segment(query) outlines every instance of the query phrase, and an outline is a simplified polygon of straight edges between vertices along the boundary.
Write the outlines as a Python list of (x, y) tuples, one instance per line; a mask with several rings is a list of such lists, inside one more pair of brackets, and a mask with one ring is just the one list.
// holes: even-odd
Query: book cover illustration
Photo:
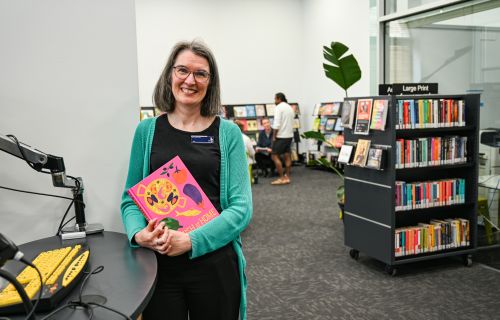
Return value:
[(321, 113), (320, 111), (321, 116), (334, 115), (333, 113), (333, 109), (334, 107), (333, 103), (326, 103), (321, 106)]
[(347, 164), (350, 163), (352, 153), (354, 146), (352, 145), (342, 145), (341, 149), (340, 150), (338, 158), (338, 162), (341, 163)]
[(239, 118), (243, 118), (247, 116), (247, 111), (246, 106), (234, 106), (233, 111), (234, 109), (234, 117)]
[(325, 125), (325, 131), (333, 131), (334, 127), (335, 127), (335, 123), (336, 119), (334, 118), (328, 118)]
[(343, 131), (344, 129), (341, 119), (337, 119), (335, 125), (334, 131)]
[(368, 154), (371, 141), (363, 139), (359, 139), (357, 143), (355, 154), (353, 162), (353, 165), (358, 165), (356, 166), (364, 167), (366, 164)]
[(265, 105), (263, 104), (257, 104), (256, 106), (255, 104), (256, 116), (259, 117), (264, 117), (266, 116)]
[(359, 99), (357, 103), (356, 114), (356, 119), (354, 131), (354, 134), (358, 134), (367, 135), (369, 134), (372, 106), (372, 99)]
[(382, 168), (383, 152), (383, 150), (378, 148), (370, 148), (368, 153), (368, 157), (366, 165), (366, 167), (379, 170)]
[(355, 100), (345, 100), (343, 103), (341, 113), (341, 119), (343, 127), (346, 128), (352, 129), (352, 126), (354, 121), (356, 102)]
[(257, 120), (247, 120), (247, 126), (246, 131), (257, 131), (258, 129)]
[(276, 106), (275, 104), (266, 104), (266, 108), (267, 116), (269, 117), (274, 116), (274, 114)]
[(139, 208), (148, 221), (156, 217), (158, 222), (164, 221), (169, 229), (178, 230), (187, 233), (205, 224), (215, 218), (219, 214), (182, 161), (178, 155), (172, 159), (131, 188), (127, 192)]
[(256, 109), (255, 105), (247, 105), (246, 108), (246, 117), (256, 117)]
[(341, 107), (341, 103), (339, 102), (333, 102), (332, 105), (331, 114), (334, 115), (339, 115), (339, 112)]
[(374, 100), (373, 105), (372, 117), (370, 125), (370, 129), (376, 130), (380, 130), (384, 131), (385, 129), (387, 115), (388, 109), (388, 100)]

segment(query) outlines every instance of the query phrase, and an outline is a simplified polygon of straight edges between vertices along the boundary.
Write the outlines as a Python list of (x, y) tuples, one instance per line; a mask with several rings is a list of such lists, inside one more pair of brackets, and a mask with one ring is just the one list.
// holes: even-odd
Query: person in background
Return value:
[(267, 118), (261, 118), (261, 124), (264, 129), (259, 132), (258, 141), (257, 141), (255, 158), (257, 165), (265, 177), (273, 174), (275, 167), (274, 163), (271, 157), (272, 148), (272, 140), (273, 130), (271, 127), (270, 120)]
[[(291, 163), (291, 147), (293, 136), (293, 120), (295, 116), (294, 112), (291, 106), (287, 103), (287, 99), (283, 93), (280, 92), (275, 94), (275, 102), (276, 106), (274, 115), (273, 130), (272, 157), (275, 164), (279, 177), (279, 178), (271, 182), (272, 185), (281, 185), (290, 183)], [(285, 166), (285, 175), (283, 172), (283, 166), (280, 157), (282, 155), (284, 156)]]
[(249, 175), (251, 178), (253, 183), (252, 166), (255, 162), (255, 150), (252, 141), (244, 132), (244, 127), (243, 123), (237, 120), (235, 120), (235, 122), (240, 129), (245, 147), (247, 156)]
[[(220, 109), (220, 84), (217, 66), (213, 54), (205, 45), (197, 41), (177, 43), (172, 50), (154, 90), (154, 103), (164, 113), (157, 117), (143, 120), (139, 123), (133, 140), (127, 179), (121, 202), (121, 216), (131, 246), (148, 248), (156, 253), (158, 264), (158, 278), (153, 295), (143, 313), (143, 320), (161, 319), (178, 320), (227, 320), (246, 319), (246, 293), (245, 260), (243, 256), (240, 234), (249, 224), (252, 213), (252, 197), (249, 178), (247, 172), (247, 159), (241, 133), (235, 124), (217, 116)], [(220, 215), (204, 225), (187, 233), (166, 228), (164, 222), (157, 223), (154, 219), (148, 223), (126, 191), (177, 155), (181, 158), (217, 210)]]

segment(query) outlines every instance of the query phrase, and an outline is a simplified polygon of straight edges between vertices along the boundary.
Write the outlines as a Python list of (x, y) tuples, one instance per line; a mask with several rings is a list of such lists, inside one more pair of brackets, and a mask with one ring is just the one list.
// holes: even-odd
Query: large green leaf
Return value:
[(312, 139), (324, 142), (326, 142), (325, 136), (320, 132), (316, 131), (306, 131), (300, 136), (303, 138), (308, 139)]
[(332, 42), (330, 47), (324, 46), (323, 48), (324, 58), (332, 64), (323, 64), (325, 75), (336, 83), (347, 92), (347, 89), (357, 82), (361, 77), (361, 70), (357, 61), (352, 54), (342, 57), (348, 50), (348, 47), (339, 42)]

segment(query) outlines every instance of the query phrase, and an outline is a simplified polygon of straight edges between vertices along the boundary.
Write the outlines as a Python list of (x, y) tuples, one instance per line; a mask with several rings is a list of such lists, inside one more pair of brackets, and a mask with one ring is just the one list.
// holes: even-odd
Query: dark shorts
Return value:
[(272, 154), (277, 154), (279, 155), (287, 153), (291, 153), (291, 150), (292, 138), (276, 138), (272, 145)]

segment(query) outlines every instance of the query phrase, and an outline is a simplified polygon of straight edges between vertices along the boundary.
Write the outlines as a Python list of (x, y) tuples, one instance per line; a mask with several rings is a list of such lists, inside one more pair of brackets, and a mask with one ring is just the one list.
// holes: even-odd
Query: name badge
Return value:
[(191, 143), (204, 144), (210, 144), (214, 143), (214, 137), (212, 136), (193, 135), (192, 135), (191, 138)]

